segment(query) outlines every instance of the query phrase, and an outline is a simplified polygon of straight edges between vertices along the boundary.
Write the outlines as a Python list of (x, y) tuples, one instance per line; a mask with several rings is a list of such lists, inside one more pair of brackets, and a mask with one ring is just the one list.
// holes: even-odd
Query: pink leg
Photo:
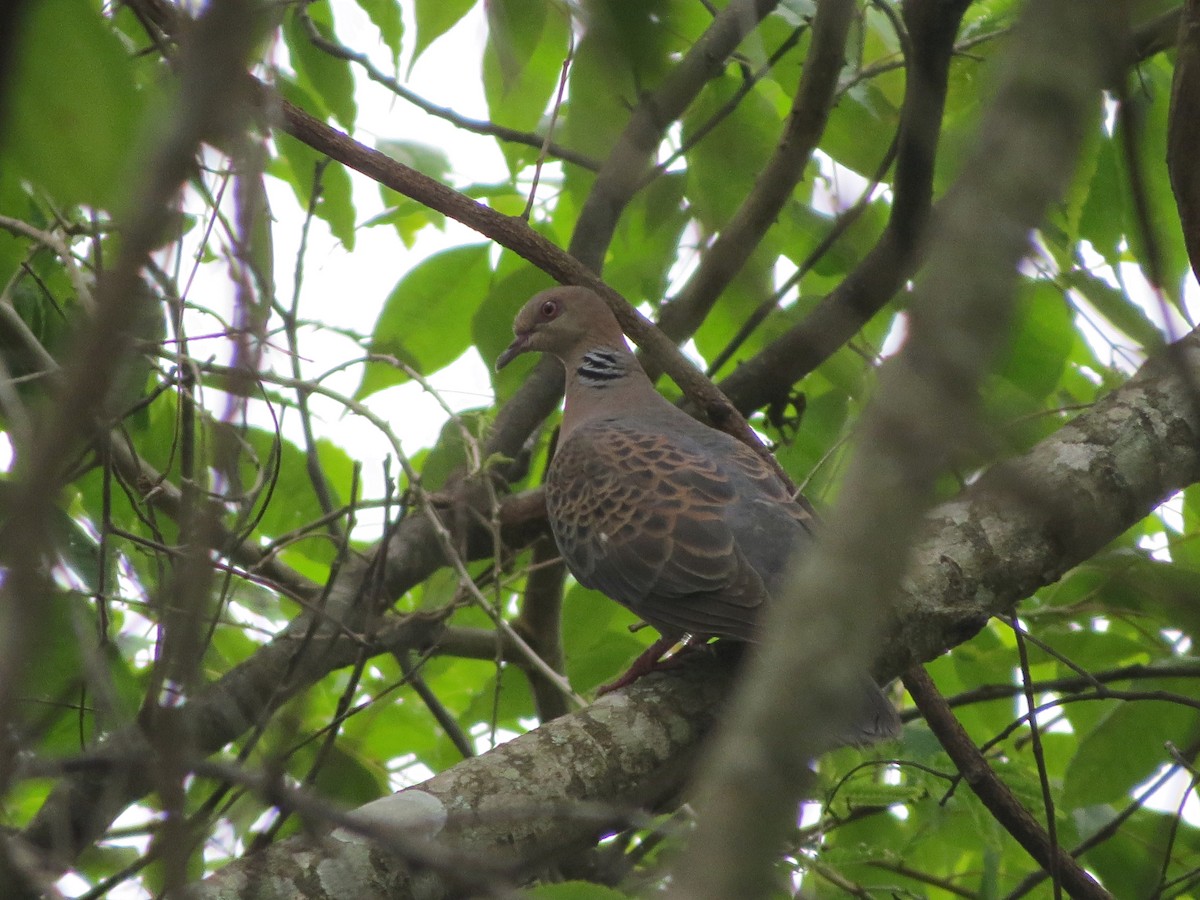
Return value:
[(661, 637), (640, 654), (623, 674), (613, 681), (597, 688), (598, 697), (627, 686), (650, 672), (668, 669), (678, 664), (680, 660), (694, 650), (708, 645), (704, 643), (693, 643), (689, 639), (681, 649), (664, 660), (663, 655), (680, 642), (678, 637)]

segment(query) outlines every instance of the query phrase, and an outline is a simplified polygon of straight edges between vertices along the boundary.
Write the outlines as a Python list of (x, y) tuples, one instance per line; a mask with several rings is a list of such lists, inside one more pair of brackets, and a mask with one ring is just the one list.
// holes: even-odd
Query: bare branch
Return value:
[(990, 767), (969, 736), (954, 716), (924, 669), (918, 666), (905, 673), (904, 683), (936, 736), (972, 789), (988, 808), (996, 819), (1030, 854), (1039, 865), (1050, 871), (1056, 882), (1060, 880), (1072, 897), (1107, 900), (1112, 897), (1071, 856), (1059, 847)]

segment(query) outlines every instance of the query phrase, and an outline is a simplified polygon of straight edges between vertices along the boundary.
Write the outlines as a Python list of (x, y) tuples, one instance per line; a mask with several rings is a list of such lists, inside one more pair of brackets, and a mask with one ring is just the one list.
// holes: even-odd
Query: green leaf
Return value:
[(1110, 265), (1116, 265), (1121, 259), (1121, 246), (1124, 230), (1125, 204), (1116, 143), (1110, 139), (1102, 142), (1097, 152), (1094, 172), (1086, 199), (1083, 204), (1079, 220), (1079, 232)]
[(632, 896), (602, 885), (583, 881), (568, 881), (550, 884), (543, 884), (521, 892), (522, 895), (541, 900), (628, 900)]
[[(771, 241), (756, 250), (721, 294), (718, 300), (694, 334), (695, 346), (706, 359), (713, 359), (724, 350), (755, 309), (771, 296), (774, 290), (773, 268), (778, 255)], [(767, 332), (760, 328), (741, 348), (737, 356), (743, 359), (757, 351)]]
[[(560, 124), (561, 136), (566, 144), (597, 159), (603, 158), (609, 151), (629, 119), (630, 109), (629, 98), (638, 96), (637, 85), (627, 67), (613, 64), (613, 59), (602, 42), (589, 30), (577, 44), (568, 77), (569, 101), (568, 115)], [(582, 198), (591, 184), (593, 174), (570, 167), (567, 171), (568, 183)]]
[(98, 544), (89, 531), (83, 527), (78, 521), (56, 506), (50, 514), (50, 529), (53, 536), (55, 548), (65, 564), (73, 571), (90, 593), (100, 592), (101, 578), (101, 561)]
[(844, 433), (849, 411), (849, 404), (845, 394), (835, 390), (825, 390), (815, 394), (805, 394), (797, 399), (801, 407), (798, 421), (788, 421), (798, 413), (794, 408), (781, 410), (780, 422), (786, 428), (780, 436), (784, 444), (776, 452), (777, 458), (793, 478), (799, 482), (808, 481), (806, 493), (815, 498), (826, 496), (830, 479), (837, 471), (836, 458), (831, 465), (820, 466), (822, 462), (831, 462), (826, 458)]
[[(502, 371), (495, 372), (494, 361), (513, 339), (512, 323), (517, 312), (532, 295), (555, 284), (551, 278), (522, 260), (522, 265), (506, 277), (499, 277), (476, 311), (471, 323), (472, 339), (478, 351), (488, 366), (498, 400), (506, 399), (512, 395), (536, 362), (534, 353), (516, 360)], [(502, 255), (501, 262), (502, 267), (507, 255)]]
[(409, 71), (422, 54), (438, 37), (448, 31), (456, 24), (476, 5), (476, 0), (415, 0), (415, 16), (417, 28), (417, 36)]
[(130, 149), (137, 144), (145, 98), (136, 88), (127, 52), (88, 0), (45, 0), (28, 6), (21, 33), (11, 44), (18, 51), (5, 98), (9, 113), (0, 134), (0, 145), (20, 173), (66, 205), (87, 204), (101, 208), (114, 209), (134, 175)]
[[(1195, 637), (1200, 637), (1200, 610), (1195, 602), (1200, 593), (1200, 570), (1190, 567), (1178, 559), (1173, 563), (1159, 562), (1138, 551), (1105, 554), (1090, 561), (1080, 568), (1099, 575), (1099, 583), (1092, 588), (1090, 596), (1113, 610), (1130, 610), (1153, 616), (1166, 626), (1178, 629)], [(1189, 546), (1195, 541), (1184, 541), (1180, 546)]]
[[(1135, 174), (1125, 156), (1120, 157), (1125, 182), (1127, 219), (1126, 231), (1129, 247), (1148, 278), (1152, 275), (1150, 264), (1151, 241), (1159, 253), (1163, 292), (1179, 307), (1179, 295), (1188, 264), (1179, 217), (1166, 166), (1161, 161), (1166, 159), (1166, 141), (1173, 69), (1170, 62), (1160, 55), (1139, 66), (1127, 107), (1132, 116), (1118, 117), (1114, 141), (1121, 142), (1127, 129), (1132, 128), (1134, 152), (1141, 158)], [(1138, 188), (1147, 207), (1149, 235), (1134, 214), (1134, 174), (1140, 181)]]
[(534, 717), (535, 710), (527, 676), (515, 665), (504, 665), (497, 674), (492, 664), (493, 676), (480, 683), (476, 682), (474, 698), (461, 716), (464, 721), (469, 723), (482, 722), (490, 725), (494, 722), (499, 729), (520, 730), (519, 719)]
[[(303, 450), (295, 444), (278, 438), (274, 433), (261, 429), (248, 429), (239, 437), (253, 452), (253, 457), (243, 453), (242, 481), (248, 485), (266, 481), (272, 485), (270, 500), (262, 509), (254, 534), (260, 538), (275, 538), (302, 528), (324, 514), (317, 501), (307, 468), (307, 459)], [(335, 504), (348, 500), (352, 463), (344, 451), (326, 440), (318, 441), (318, 454), (327, 483)], [(308, 537), (290, 543), (282, 552), (295, 565), (299, 556), (327, 564), (332, 558), (334, 549), (324, 533), (319, 531)]]
[[(298, 13), (294, 13), (284, 17), (283, 32), (299, 84), (312, 94), (320, 98), (325, 109), (348, 131), (353, 131), (358, 106), (354, 96), (354, 81), (349, 61), (334, 56), (315, 45)], [(304, 8), (320, 38), (335, 44), (339, 41), (333, 31), (331, 14), (327, 4), (319, 0)]]
[(703, 136), (689, 154), (688, 177), (688, 193), (694, 204), (693, 212), (707, 228), (716, 231), (723, 227), (740, 205), (772, 153), (781, 130), (779, 116), (760, 91), (750, 91), (727, 116), (723, 114), (740, 86), (740, 80), (732, 72), (711, 81), (682, 118), (682, 135), (685, 145)]
[[(1153, 773), (1158, 766), (1170, 760), (1164, 744), (1169, 740), (1177, 746), (1188, 746), (1200, 733), (1200, 713), (1188, 707), (1164, 701), (1139, 700), (1121, 703), (1084, 737), (1066, 775), (1062, 803), (1069, 809), (1108, 803), (1119, 803), (1127, 799), (1130, 791)], [(1174, 690), (1186, 696), (1194, 696), (1195, 686), (1193, 682), (1164, 680), (1159, 682), (1139, 682), (1138, 690)]]
[[(302, 207), (308, 208), (314, 188), (319, 182), (320, 191), (315, 209), (316, 215), (328, 224), (331, 232), (348, 250), (354, 250), (356, 213), (352, 201), (352, 187), (349, 175), (341, 164), (328, 162), (327, 158), (317, 153), (305, 144), (282, 132), (276, 132), (273, 137), (281, 155), (268, 169), (269, 173), (290, 184)], [(282, 80), (279, 86), (283, 95), (294, 102), (303, 94)]]
[(376, 142), (376, 149), (393, 159), (436, 180), (447, 181), (451, 168), (449, 157), (444, 150), (439, 147), (418, 141), (382, 139)]
[(563, 646), (566, 658), (566, 671), (571, 684), (583, 693), (617, 678), (628, 666), (657, 636), (650, 627), (634, 632), (628, 630), (639, 621), (634, 614), (601, 593), (574, 584), (565, 594), (562, 621)]
[[(262, 171), (242, 175), (240, 191), (243, 205), (249, 217), (247, 232), (242, 238), (244, 246), (243, 253), (248, 265), (252, 267), (256, 281), (262, 285), (262, 294), (269, 298), (275, 296), (275, 272), (273, 218), (266, 189), (266, 180)], [(268, 314), (267, 310), (261, 307), (255, 312), (264, 319)]]
[[(432, 209), (381, 184), (378, 189), (386, 211), (365, 222), (364, 227), (376, 227), (382, 225), (392, 225), (407, 248), (413, 247), (419, 233), (431, 225), (440, 229), (444, 227), (445, 217)], [(377, 141), (377, 149), (399, 162), (436, 180), (445, 182), (450, 180), (451, 168), (449, 158), (440, 148), (422, 142), (391, 140)]]
[[(1171, 548), (1172, 559), (1192, 571), (1200, 571), (1200, 542), (1195, 538), (1200, 532), (1200, 486), (1193, 485), (1183, 492), (1183, 534), (1188, 536), (1187, 540), (1176, 541)], [(1200, 633), (1193, 632), (1193, 636), (1200, 637)]]
[(1046, 281), (1027, 283), (1021, 292), (1014, 314), (1012, 337), (1008, 350), (997, 369), (997, 375), (1022, 391), (1031, 399), (1040, 400), (1050, 395), (1059, 383), (1075, 340), (1073, 312), (1064, 297), (1061, 289)]
[(899, 123), (899, 109), (874, 85), (864, 84), (855, 87), (840, 98), (830, 114), (821, 148), (839, 163), (866, 177), (872, 176), (884, 158)]
[(380, 36), (392, 55), (393, 66), (397, 66), (401, 50), (401, 42), (404, 31), (399, 0), (357, 0), (359, 6), (365, 11), (372, 22), (380, 32)]
[(27, 635), (30, 644), (26, 669), (15, 674), (17, 695), (21, 698), (21, 705), (30, 711), (32, 721), (39, 721), (41, 751), (49, 755), (66, 755), (84, 750), (80, 743), (92, 737), (94, 725), (92, 709), (78, 707), (81, 687), (86, 684), (84, 646), (95, 647), (95, 613), (90, 604), (74, 592), (54, 590), (34, 599), (43, 606), (39, 614), (42, 627), (39, 633)]
[[(703, 5), (653, 0), (632, 3), (588, 3), (588, 26), (577, 42), (569, 74), (569, 100), (567, 114), (559, 125), (562, 142), (598, 160), (605, 157), (627, 124), (631, 110), (643, 93), (654, 88), (674, 64), (673, 58), (686, 52), (712, 22)], [(592, 174), (571, 166), (566, 169), (566, 184), (573, 204), (582, 202), (592, 183)], [(555, 217), (563, 234), (569, 236), (574, 216), (560, 204)]]
[[(21, 181), (12, 170), (13, 166), (6, 164), (2, 154), (0, 154), (0, 208), (7, 215), (27, 222), (36, 221), (33, 202)], [(26, 255), (24, 240), (4, 229), (0, 229), (0, 284), (8, 284)], [(0, 135), (0, 148), (4, 147), (4, 139)], [(0, 328), (7, 328), (7, 325), (0, 325)]]
[(678, 259), (680, 237), (688, 222), (684, 200), (685, 177), (681, 172), (658, 178), (633, 199), (618, 222), (609, 252), (609, 261), (605, 268), (605, 281), (635, 304), (644, 299), (654, 305), (661, 301), (666, 293), (671, 269)]
[[(1064, 250), (1074, 248), (1080, 237), (1080, 228), (1084, 207), (1091, 197), (1091, 184), (1097, 172), (1101, 147), (1109, 140), (1098, 123), (1090, 129), (1085, 138), (1071, 184), (1061, 205), (1050, 210), (1050, 219), (1062, 229), (1064, 237), (1061, 243)], [(1065, 268), (1066, 263), (1059, 263)]]
[(435, 491), (443, 487), (452, 473), (465, 467), (472, 471), (483, 460), (475, 458), (481, 455), (485, 430), (492, 419), (482, 410), (463, 411), (443, 425), (437, 442), (425, 458), (421, 467), (421, 483), (426, 490)]
[(356, 748), (349, 747), (347, 742), (338, 742), (326, 748), (322, 744), (314, 742), (309, 744), (295, 755), (290, 762), (291, 771), (299, 778), (306, 776), (320, 752), (321, 758), (314, 786), (321, 796), (338, 802), (348, 807), (358, 806), (385, 795), (388, 791), (386, 773), (378, 764), (360, 754)]
[(610, 69), (630, 73), (634, 81), (648, 89), (662, 78), (670, 64), (670, 54), (681, 47), (690, 48), (692, 40), (683, 36), (689, 33), (695, 35), (695, 24), (682, 21), (686, 14), (680, 9), (690, 5), (661, 0), (641, 0), (635, 3), (587, 3), (587, 19), (586, 38), (607, 62)]
[[(548, 6), (541, 0), (492, 0), (487, 4), (489, 35), (483, 58), (483, 84), (491, 120), (526, 132), (536, 130), (560, 81), (562, 66), (569, 49), (569, 35), (566, 18), (554, 6)], [(501, 147), (514, 173), (538, 154), (534, 148), (506, 142)]]
[[(845, 276), (876, 243), (886, 224), (889, 208), (881, 199), (869, 204), (849, 226), (845, 228), (834, 243), (813, 264), (812, 271), (818, 274), (839, 279)], [(839, 225), (839, 217), (826, 215), (817, 212), (805, 202), (799, 202), (799, 191), (781, 212), (778, 226), (781, 230), (780, 245), (785, 255), (798, 266), (805, 261), (815, 246)]]
[(1063, 276), (1067, 283), (1113, 325), (1146, 351), (1152, 351), (1164, 344), (1162, 332), (1148, 318), (1142, 308), (1123, 292), (1088, 272), (1081, 270), (1075, 270)]
[[(1160, 892), (1159, 878), (1163, 851), (1173, 839), (1176, 845), (1175, 860), (1195, 859), (1195, 849), (1182, 850), (1179, 841), (1193, 842), (1196, 831), (1175, 817), (1150, 810), (1143, 809), (1136, 812), (1113, 834), (1090, 850), (1086, 856), (1087, 868), (1098, 875), (1111, 896), (1123, 898), (1154, 897), (1194, 898), (1194, 888), (1177, 893), (1170, 891)], [(1167, 879), (1181, 878), (1184, 883), (1194, 885), (1195, 873), (1177, 866), (1168, 867)]]
[[(457, 359), (469, 347), (471, 317), (486, 294), (490, 283), (489, 246), (484, 243), (453, 248), (431, 256), (415, 267), (401, 280), (388, 298), (376, 323), (371, 340), (372, 352), (393, 356), (427, 375)], [(401, 369), (382, 363), (368, 363), (354, 397), (360, 399), (386, 387), (407, 381), (408, 377)]]

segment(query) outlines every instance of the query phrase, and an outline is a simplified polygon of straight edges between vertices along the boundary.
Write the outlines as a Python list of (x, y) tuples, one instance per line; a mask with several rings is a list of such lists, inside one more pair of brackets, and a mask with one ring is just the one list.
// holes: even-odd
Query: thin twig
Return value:
[[(1028, 717), (1032, 750), (1039, 778), (1046, 821), (1046, 829), (1049, 846), (1049, 871), (1056, 900), (1060, 900), (1063, 891), (1057, 864), (1059, 849), (1054, 803), (1042, 745), (1040, 727), (1036, 714)], [(1024, 632), (1014, 612), (1010, 617), (1010, 623), (1015, 635), (1026, 706), (1031, 709), (1037, 704), (1031, 684), (1032, 680)]]
[(543, 148), (558, 159), (572, 163), (590, 171), (596, 171), (601, 167), (597, 161), (583, 154), (551, 141), (552, 127), (545, 136), (521, 131), (486, 121), (473, 119), (459, 114), (447, 107), (439, 106), (423, 98), (377, 68), (366, 55), (329, 40), (320, 34), (309, 16), (301, 13), (300, 18), (309, 39), (317, 48), (331, 55), (357, 64), (366, 72), (369, 78), (430, 115), (444, 120), (462, 130), (536, 148)]
[(1094, 900), (1112, 900), (1111, 895), (1068, 854), (1059, 847), (1052, 845), (1045, 831), (997, 776), (956, 718), (923, 667), (915, 666), (904, 674), (904, 684), (930, 727), (969, 785), (995, 818), (1044, 869), (1056, 872), (1072, 897)]

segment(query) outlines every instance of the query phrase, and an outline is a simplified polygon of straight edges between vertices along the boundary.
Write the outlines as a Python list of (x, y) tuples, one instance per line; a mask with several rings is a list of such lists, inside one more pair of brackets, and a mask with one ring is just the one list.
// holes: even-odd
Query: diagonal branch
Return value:
[[(562, 283), (589, 286), (608, 301), (626, 333), (705, 411), (714, 423), (755, 447), (762, 445), (731, 402), (649, 321), (584, 265), (532, 229), (525, 221), (497, 212), (355, 140), (283, 100), (284, 128), (294, 137), (380, 183), (462, 223), (524, 257)], [(531, 430), (550, 410), (529, 402), (529, 396), (518, 395), (506, 405), (515, 409), (521, 428), (513, 427), (513, 420), (504, 414), (499, 416), (486, 448), (487, 454), (499, 453), (516, 457)], [(552, 399), (556, 403), (561, 390), (561, 377)], [(550, 371), (545, 365), (536, 371)]]
[(1092, 878), (1072, 856), (1051, 840), (1046, 831), (990, 767), (966, 731), (958, 721), (924, 669), (917, 665), (904, 675), (904, 684), (937, 738), (969, 785), (997, 820), (1055, 880), (1063, 885), (1072, 897), (1088, 900), (1111, 900), (1111, 895)]
[[(929, 515), (888, 631), (887, 652), (876, 674), (891, 677), (968, 639), (993, 615), (1002, 614), (1136, 523), (1165, 497), (1200, 479), (1200, 419), (1189, 402), (1191, 379), (1200, 376), (1200, 334), (1193, 334), (1150, 363), (1135, 377), (1024, 456), (996, 467), (989, 475)], [(569, 714), (395, 796), (394, 821), (405, 822), (404, 805), (441, 812), (428, 817), (427, 835), (439, 834), (467, 853), (515, 847), (528, 867), (576, 849), (613, 828), (637, 806), (651, 807), (675, 794), (711, 724), (714, 706), (728, 689), (728, 670), (723, 665), (701, 665), (647, 677), (577, 713)], [(415, 896), (411, 875), (401, 865), (337, 845), (325, 850), (293, 840), (232, 863), (196, 891), (199, 898), (217, 897), (219, 889), (272, 874), (297, 885), (319, 866), (337, 866), (346, 895), (368, 892), (382, 877), (400, 898)], [(1003, 486), (1036, 474), (1036, 493), (1056, 499), (1054, 515)], [(422, 881), (423, 898), (449, 897), (450, 887), (433, 879)], [(603, 803), (609, 817), (570, 815), (572, 808)], [(461, 818), (463, 808), (478, 809), (475, 818)]]
[(786, 204), (801, 179), (813, 151), (823, 133), (833, 101), (843, 63), (846, 40), (856, 7), (852, 0), (835, 0), (819, 5), (812, 27), (812, 42), (804, 64), (803, 73), (786, 126), (775, 151), (744, 202), (703, 255), (699, 265), (682, 290), (664, 306), (659, 318), (659, 328), (676, 343), (682, 342), (699, 327), (722, 292), (736, 277)]
[(886, 228), (874, 247), (834, 290), (820, 302), (804, 320), (733, 371), (721, 384), (722, 389), (740, 409), (759, 409), (822, 362), (847, 341), (892, 298), (916, 268), (925, 225), (930, 215), (934, 167), (954, 42), (968, 0), (908, 0), (903, 9), (912, 49), (893, 187), (894, 199)]
[(653, 162), (655, 153), (667, 128), (681, 115), (705, 83), (723, 69), (726, 60), (738, 45), (777, 4), (779, 0), (733, 0), (715, 18), (704, 34), (654, 91), (642, 99), (634, 110), (626, 127), (601, 168), (584, 204), (568, 251), (587, 268), (599, 273), (618, 220), (630, 200), (645, 185), (645, 176)]
[(1026, 6), (995, 97), (982, 118), (975, 144), (946, 200), (930, 244), (929, 260), (914, 288), (910, 332), (903, 350), (881, 370), (878, 390), (859, 425), (859, 438), (837, 502), (814, 546), (797, 561), (792, 592), (765, 611), (762, 644), (748, 662), (719, 734), (697, 779), (698, 827), (675, 870), (668, 896), (692, 899), (769, 896), (776, 845), (794, 824), (796, 803), (811, 780), (807, 763), (832, 747), (851, 719), (862, 687), (856, 679), (877, 653), (889, 607), (908, 564), (915, 529), (932, 500), (935, 482), (950, 462), (981, 439), (978, 390), (1004, 342), (1020, 261), (1028, 253), (1029, 235), (1069, 183), (1083, 139), (1099, 114), (1100, 94), (1118, 67), (1123, 9), (1114, 6), (1094, 15), (1075, 0), (1036, 0)]

